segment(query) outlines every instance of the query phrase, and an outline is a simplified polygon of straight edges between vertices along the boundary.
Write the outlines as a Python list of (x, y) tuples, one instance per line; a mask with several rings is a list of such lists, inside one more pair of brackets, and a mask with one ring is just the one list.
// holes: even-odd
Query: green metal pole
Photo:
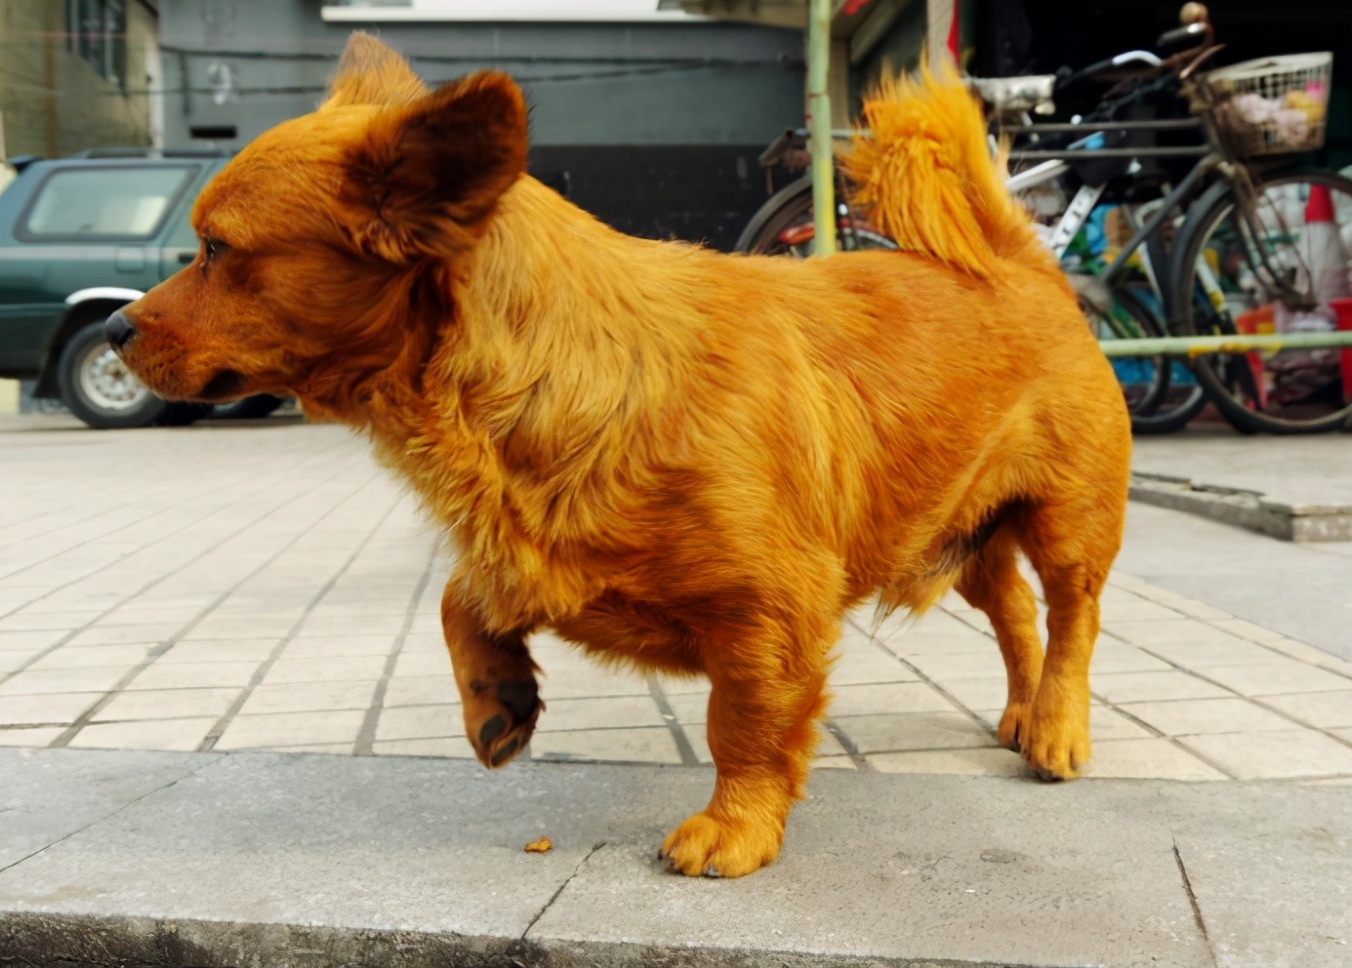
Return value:
[(833, 144), (831, 134), (831, 110), (828, 86), (832, 0), (809, 0), (809, 14), (807, 48), (807, 105), (811, 152), (814, 216), (814, 255), (831, 255), (836, 251), (834, 171)]
[(1105, 355), (1111, 358), (1163, 355), (1180, 356), (1194, 356), (1218, 353), (1238, 353), (1252, 351), (1274, 352), (1282, 349), (1352, 348), (1352, 331), (1332, 331), (1328, 332), (1303, 332), (1279, 334), (1227, 335), (1133, 339), (1117, 339), (1101, 341), (1100, 345)]

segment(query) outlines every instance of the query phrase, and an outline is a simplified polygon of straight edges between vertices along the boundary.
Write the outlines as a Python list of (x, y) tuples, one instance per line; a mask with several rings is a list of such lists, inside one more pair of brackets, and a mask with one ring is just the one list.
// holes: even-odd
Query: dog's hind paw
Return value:
[(464, 710), (467, 735), (481, 763), (490, 768), (500, 767), (509, 762), (528, 743), (544, 704), (539, 698), (537, 684), (532, 679), (497, 683), (473, 682), (473, 695), (466, 699)]
[(772, 862), (778, 854), (782, 841), (782, 830), (762, 828), (746, 822), (734, 823), (719, 820), (702, 812), (690, 817), (667, 836), (659, 857), (667, 860), (669, 868), (673, 871), (692, 876), (719, 877), (737, 877), (749, 874)]

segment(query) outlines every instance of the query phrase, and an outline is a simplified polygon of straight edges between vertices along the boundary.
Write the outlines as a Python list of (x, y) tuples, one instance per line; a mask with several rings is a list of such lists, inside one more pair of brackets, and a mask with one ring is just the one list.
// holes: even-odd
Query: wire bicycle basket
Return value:
[(1332, 52), (1317, 52), (1260, 58), (1206, 72), (1197, 78), (1192, 107), (1194, 113), (1209, 113), (1217, 131), (1237, 158), (1316, 150), (1324, 145), (1332, 65)]

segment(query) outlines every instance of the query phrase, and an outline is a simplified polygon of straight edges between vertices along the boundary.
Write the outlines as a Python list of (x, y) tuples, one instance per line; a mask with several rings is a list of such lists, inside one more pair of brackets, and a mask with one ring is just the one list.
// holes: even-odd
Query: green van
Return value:
[[(199, 245), (188, 219), (194, 198), (228, 158), (219, 152), (142, 149), (96, 149), (58, 160), (12, 159), (18, 177), (0, 194), (0, 377), (36, 380), (35, 396), (60, 399), (92, 428), (118, 428), (187, 423), (211, 411), (208, 405), (170, 404), (157, 398), (124, 367), (103, 338), (103, 323), (108, 315), (194, 260)], [(275, 397), (261, 397), (234, 404), (232, 416), (261, 416), (278, 406)]]

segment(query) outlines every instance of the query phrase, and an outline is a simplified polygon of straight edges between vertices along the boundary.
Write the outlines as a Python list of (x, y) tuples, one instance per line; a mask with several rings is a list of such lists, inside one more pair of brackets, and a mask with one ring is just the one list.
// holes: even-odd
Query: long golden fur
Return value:
[[(527, 742), (541, 709), (526, 636), (548, 626), (602, 660), (711, 678), (708, 739), (718, 771), (712, 802), (668, 835), (662, 850), (676, 871), (742, 876), (775, 859), (791, 804), (802, 795), (824, 707), (828, 657), (846, 610), (876, 592), (887, 606), (922, 610), (952, 586), (991, 617), (1008, 670), (1009, 700), (998, 734), (1044, 776), (1068, 778), (1090, 757), (1088, 666), (1098, 627), (1098, 597), (1121, 539), (1130, 433), (1120, 393), (1066, 283), (1006, 195), (982, 141), (980, 114), (951, 76), (887, 87), (865, 107), (877, 137), (847, 161), (880, 221), (908, 250), (799, 261), (726, 256), (693, 246), (637, 240), (614, 232), (525, 174), (526, 106), (507, 76), (486, 71), (428, 92), (399, 57), (371, 37), (353, 37), (324, 106), (279, 126), (242, 151), (201, 195), (193, 219), (204, 245), (197, 261), (124, 311), (136, 333), (120, 349), (128, 364), (164, 397), (215, 400), (264, 391), (296, 394), (307, 409), (365, 430), (382, 460), (407, 478), (452, 538), (458, 557), (443, 603), (444, 627), (471, 741), (485, 765), (502, 766)], [(1045, 585), (1050, 639), (1044, 664), (1033, 594), (1014, 564), (1022, 549)]]

